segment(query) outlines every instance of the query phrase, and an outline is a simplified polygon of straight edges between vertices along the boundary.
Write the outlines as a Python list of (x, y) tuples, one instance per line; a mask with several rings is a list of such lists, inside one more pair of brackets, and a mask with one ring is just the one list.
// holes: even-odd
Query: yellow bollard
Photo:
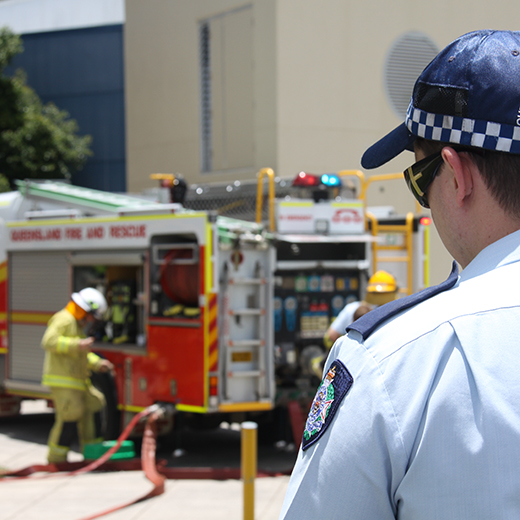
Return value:
[(254, 520), (255, 484), (255, 480), (257, 472), (257, 424), (254, 422), (242, 422), (241, 429), (241, 476), (243, 483), (243, 520)]

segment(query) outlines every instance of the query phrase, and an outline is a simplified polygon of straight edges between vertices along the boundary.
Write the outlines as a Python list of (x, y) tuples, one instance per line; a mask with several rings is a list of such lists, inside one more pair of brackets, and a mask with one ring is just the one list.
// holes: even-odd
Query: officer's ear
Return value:
[(450, 180), (455, 196), (455, 200), (458, 206), (463, 206), (471, 196), (475, 187), (474, 178), (475, 173), (478, 173), (475, 165), (466, 152), (458, 152), (449, 146), (444, 148), (441, 153), (444, 161), (444, 167), (450, 175)]

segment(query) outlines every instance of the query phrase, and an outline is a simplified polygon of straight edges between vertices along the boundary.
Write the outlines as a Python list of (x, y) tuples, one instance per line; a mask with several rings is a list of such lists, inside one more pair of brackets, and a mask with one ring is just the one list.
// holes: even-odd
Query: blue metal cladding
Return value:
[(15, 58), (7, 73), (11, 73), (17, 68), (23, 68), (27, 75), (27, 82), (38, 94), (44, 103), (51, 101), (66, 111), (78, 122), (80, 135), (91, 134), (93, 156), (89, 157), (83, 169), (73, 175), (72, 182), (79, 186), (115, 192), (125, 192), (126, 189), (123, 41), (123, 25), (108, 26), (48, 32), (22, 35), (24, 52)]

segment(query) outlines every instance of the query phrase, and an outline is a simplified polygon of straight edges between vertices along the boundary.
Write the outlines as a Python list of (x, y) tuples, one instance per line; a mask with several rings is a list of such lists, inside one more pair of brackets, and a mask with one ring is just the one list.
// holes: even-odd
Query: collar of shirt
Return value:
[(496, 268), (512, 263), (520, 261), (520, 230), (506, 236), (483, 249), (461, 273), (458, 284)]

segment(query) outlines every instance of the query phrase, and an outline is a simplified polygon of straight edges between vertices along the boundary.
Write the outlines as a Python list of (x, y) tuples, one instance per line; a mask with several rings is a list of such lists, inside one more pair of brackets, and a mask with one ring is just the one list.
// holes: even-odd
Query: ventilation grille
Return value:
[(389, 51), (385, 65), (384, 76), (385, 89), (391, 106), (400, 119), (404, 119), (410, 100), (415, 82), (420, 74), (433, 58), (438, 54), (439, 50), (435, 43), (426, 35), (416, 32), (410, 32), (403, 35), (396, 40)]
[(200, 41), (200, 67), (201, 111), (201, 168), (204, 173), (212, 170), (212, 142), (211, 127), (212, 123), (211, 116), (211, 73), (210, 50), (210, 28), (209, 23), (204, 23), (200, 25), (199, 33)]
[[(64, 307), (70, 297), (69, 282), (70, 278), (66, 251), (47, 252), (37, 251), (21, 252), (11, 252), (9, 267), (9, 294), (11, 301), (11, 310), (18, 311), (43, 312), (54, 313)], [(38, 269), (34, 268), (37, 263)]]

